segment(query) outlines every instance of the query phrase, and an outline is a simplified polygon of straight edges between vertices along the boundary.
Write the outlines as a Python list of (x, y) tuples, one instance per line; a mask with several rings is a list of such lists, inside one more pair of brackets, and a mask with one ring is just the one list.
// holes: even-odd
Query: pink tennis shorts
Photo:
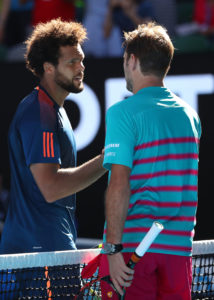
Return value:
[[(135, 267), (134, 279), (131, 286), (126, 289), (126, 294), (125, 299), (128, 300), (191, 300), (192, 265), (192, 258), (183, 256), (154, 253), (146, 253), (141, 259)], [(113, 290), (108, 283), (101, 281), (102, 299), (107, 300), (111, 299), (114, 300), (118, 300), (118, 296)], [(101, 277), (109, 274), (107, 257), (106, 255), (102, 255), (99, 271)], [(127, 263), (132, 253), (123, 253), (126, 264)]]

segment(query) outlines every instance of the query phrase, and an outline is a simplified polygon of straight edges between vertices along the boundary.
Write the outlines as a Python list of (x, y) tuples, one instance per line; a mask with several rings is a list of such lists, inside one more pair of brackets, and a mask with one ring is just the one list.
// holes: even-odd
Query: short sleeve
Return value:
[(132, 168), (133, 161), (133, 157), (135, 141), (134, 127), (130, 116), (127, 112), (122, 110), (120, 106), (117, 105), (110, 108), (107, 113), (106, 120), (106, 127), (105, 150), (104, 161), (103, 165), (106, 169), (110, 170), (112, 164), (118, 164), (126, 166)]
[[(25, 119), (22, 119), (19, 125), (19, 131), (24, 152), (26, 163), (28, 166), (34, 163), (57, 163), (61, 164), (59, 143), (56, 128), (56, 122), (46, 122), (45, 127), (41, 122), (40, 117), (34, 115), (33, 118), (26, 117)], [(48, 114), (47, 117), (48, 120)]]

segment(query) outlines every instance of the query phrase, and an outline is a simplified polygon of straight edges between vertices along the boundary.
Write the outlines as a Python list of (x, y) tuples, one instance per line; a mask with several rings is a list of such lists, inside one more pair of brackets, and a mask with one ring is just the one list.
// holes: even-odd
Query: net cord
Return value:
[(94, 258), (100, 253), (101, 249), (89, 249), (85, 250), (78, 250), (70, 251), (72, 250), (65, 251), (43, 252), (18, 254), (0, 255), (0, 270), (11, 269), (28, 268), (48, 266), (70, 265), (75, 264), (80, 264), (87, 263)]
[(194, 241), (193, 244), (193, 250), (192, 254), (193, 256), (196, 255), (200, 255), (213, 254), (214, 252), (214, 240), (203, 240), (201, 241)]
[[(87, 263), (97, 256), (100, 253), (101, 249), (86, 249), (82, 250), (78, 250), (70, 251), (72, 250), (64, 251), (41, 252), (18, 254), (0, 255), (0, 270), (9, 269), (28, 268), (48, 266), (56, 266), (63, 265), (80, 264)], [(193, 255), (209, 254), (214, 253), (214, 240), (204, 240), (200, 241), (193, 241)]]

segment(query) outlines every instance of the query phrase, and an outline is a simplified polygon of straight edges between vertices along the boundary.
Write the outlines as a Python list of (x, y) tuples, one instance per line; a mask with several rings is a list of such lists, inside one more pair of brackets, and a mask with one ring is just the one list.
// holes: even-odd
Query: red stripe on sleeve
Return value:
[(50, 134), (51, 133), (47, 132), (47, 157), (50, 157), (50, 147), (49, 142), (50, 138)]
[(52, 157), (56, 156), (54, 154), (54, 150), (53, 137), (53, 133), (51, 133), (51, 157)]
[(43, 156), (46, 157), (46, 132), (43, 132)]

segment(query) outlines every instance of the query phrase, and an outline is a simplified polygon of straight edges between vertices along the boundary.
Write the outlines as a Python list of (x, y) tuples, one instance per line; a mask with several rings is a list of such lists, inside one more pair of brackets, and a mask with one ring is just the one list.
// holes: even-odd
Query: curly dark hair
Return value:
[(160, 77), (164, 77), (167, 73), (170, 67), (171, 62), (174, 54), (174, 47), (166, 29), (162, 26), (154, 22), (148, 22), (150, 23), (140, 25), (134, 31), (128, 32), (124, 32), (124, 36), (125, 40), (123, 44), (128, 58), (132, 53), (139, 59), (141, 68), (141, 72), (145, 74), (153, 74)]
[(60, 55), (60, 51), (59, 50), (61, 46), (68, 46), (66, 45), (74, 46), (78, 44), (82, 44), (86, 37), (86, 30), (81, 23), (73, 22), (69, 22), (63, 21), (59, 18), (50, 21), (46, 23), (39, 23), (34, 29), (32, 35), (28, 38), (26, 42), (27, 50), (25, 55), (27, 68), (35, 75), (40, 78), (43, 76), (44, 71), (43, 66), (44, 62), (49, 62), (56, 66), (58, 63), (58, 59)]

